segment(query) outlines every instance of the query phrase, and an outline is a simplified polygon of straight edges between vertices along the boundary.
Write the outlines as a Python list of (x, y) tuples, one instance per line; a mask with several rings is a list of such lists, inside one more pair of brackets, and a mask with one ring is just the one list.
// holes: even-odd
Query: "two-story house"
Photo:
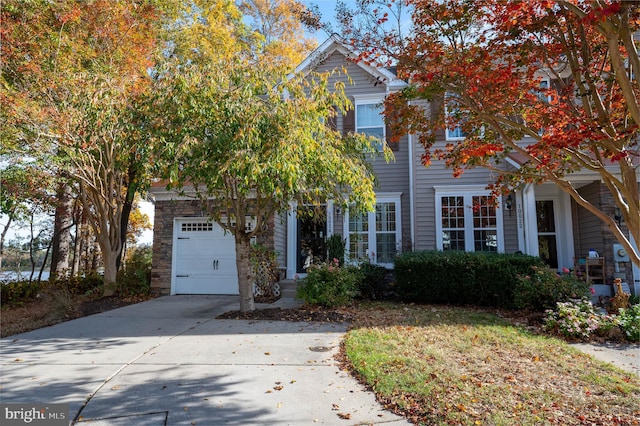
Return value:
[[(490, 203), (490, 193), (486, 188), (493, 178), (488, 169), (478, 168), (466, 171), (460, 178), (453, 178), (451, 170), (438, 161), (426, 168), (420, 163), (421, 147), (410, 134), (391, 147), (396, 160), (388, 163), (381, 156), (372, 161), (378, 179), (376, 209), (368, 214), (352, 214), (328, 201), (311, 216), (297, 217), (297, 205), (270, 220), (270, 232), (263, 243), (279, 252), (278, 261), (284, 276), (289, 279), (303, 273), (306, 259), (311, 254), (322, 258), (327, 237), (337, 233), (345, 239), (349, 258), (364, 260), (391, 268), (396, 253), (414, 250), (453, 250), (522, 253), (540, 256), (557, 270), (578, 268), (585, 274), (589, 249), (595, 249), (604, 260), (602, 267), (589, 268), (590, 278), (596, 283), (611, 283), (615, 273), (624, 274), (628, 283), (636, 282), (636, 295), (640, 290), (640, 272), (617, 250), (613, 236), (597, 218), (579, 206), (554, 184), (526, 185), (499, 200), (497, 207)], [(152, 287), (154, 294), (237, 294), (234, 239), (204, 217), (198, 202), (158, 187), (152, 189), (155, 199)], [(331, 78), (344, 80), (346, 93), (353, 103), (353, 110), (336, 118), (334, 125), (343, 132), (360, 132), (384, 138), (390, 135), (382, 114), (384, 97), (407, 84), (390, 71), (355, 62), (353, 52), (332, 36), (300, 64), (296, 71), (328, 71), (345, 67), (346, 73), (337, 73)], [(578, 172), (572, 182), (588, 200), (614, 209), (609, 192), (596, 175)], [(443, 144), (464, 137), (456, 128), (437, 132), (438, 143)], [(514, 155), (504, 166), (517, 168), (520, 164)]]

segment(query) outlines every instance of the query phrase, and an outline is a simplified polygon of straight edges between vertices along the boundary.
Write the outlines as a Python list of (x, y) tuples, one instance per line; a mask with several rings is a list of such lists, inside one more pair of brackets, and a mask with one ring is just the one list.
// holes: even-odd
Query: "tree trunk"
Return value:
[(4, 227), (0, 233), (0, 271), (2, 268), (2, 263), (4, 251), (4, 244), (6, 235), (9, 229), (12, 222), (12, 218), (13, 217), (9, 216), (7, 224)]
[(55, 280), (58, 275), (67, 275), (69, 272), (69, 255), (71, 244), (71, 229), (73, 222), (73, 211), (72, 204), (71, 189), (65, 180), (59, 184), (56, 195), (57, 199), (57, 204), (55, 213), (55, 217), (53, 237), (53, 244), (51, 257), (50, 280)]
[(235, 235), (236, 253), (236, 263), (238, 275), (238, 280), (240, 299), (240, 312), (246, 312), (255, 310), (255, 306), (252, 285), (252, 273), (250, 261), (250, 239), (243, 235)]
[(116, 287), (117, 273), (117, 266), (116, 266), (119, 253), (119, 250), (110, 250), (105, 248), (101, 248), (102, 259), (104, 266), (104, 296), (111, 296), (115, 294)]
[(139, 186), (132, 184), (136, 179), (136, 170), (135, 166), (130, 166), (128, 172), (128, 180), (129, 184), (127, 188), (127, 192), (122, 209), (120, 220), (120, 229), (121, 249), (118, 255), (117, 264), (118, 271), (119, 270), (122, 262), (127, 240), (128, 226), (130, 215), (132, 210), (136, 192)]

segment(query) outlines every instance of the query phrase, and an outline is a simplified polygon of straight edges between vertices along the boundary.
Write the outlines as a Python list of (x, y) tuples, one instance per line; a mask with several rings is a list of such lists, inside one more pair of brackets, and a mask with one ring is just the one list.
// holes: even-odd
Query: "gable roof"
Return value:
[(368, 65), (361, 61), (357, 61), (357, 54), (348, 46), (342, 42), (337, 34), (333, 34), (318, 47), (301, 62), (296, 68), (294, 73), (302, 73), (310, 71), (318, 64), (335, 52), (337, 52), (343, 55), (363, 70), (371, 75), (385, 84), (390, 91), (394, 91), (404, 87), (408, 84), (397, 77), (395, 73), (388, 69), (384, 68), (380, 68)]

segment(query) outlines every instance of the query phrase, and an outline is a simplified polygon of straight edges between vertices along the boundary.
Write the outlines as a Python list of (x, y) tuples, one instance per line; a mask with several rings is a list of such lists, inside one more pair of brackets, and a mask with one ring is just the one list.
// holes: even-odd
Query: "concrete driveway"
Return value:
[(45, 404), (64, 403), (69, 405), (69, 418), (73, 424), (89, 422), (93, 425), (205, 425), (238, 424), (245, 425), (382, 424), (405, 425), (410, 423), (381, 408), (372, 394), (338, 368), (333, 356), (346, 329), (344, 325), (277, 321), (215, 320), (216, 315), (238, 308), (238, 296), (169, 296), (64, 323), (1, 340), (0, 403)]

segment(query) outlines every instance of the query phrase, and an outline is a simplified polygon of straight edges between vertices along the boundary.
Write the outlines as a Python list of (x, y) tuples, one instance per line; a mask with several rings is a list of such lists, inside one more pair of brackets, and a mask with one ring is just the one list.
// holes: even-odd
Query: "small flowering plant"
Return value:
[(557, 334), (570, 339), (588, 340), (594, 334), (600, 332), (605, 332), (617, 325), (617, 320), (615, 317), (605, 316), (598, 314), (590, 301), (583, 299), (579, 301), (558, 302), (555, 310), (547, 310), (545, 313), (544, 326), (547, 331)]

